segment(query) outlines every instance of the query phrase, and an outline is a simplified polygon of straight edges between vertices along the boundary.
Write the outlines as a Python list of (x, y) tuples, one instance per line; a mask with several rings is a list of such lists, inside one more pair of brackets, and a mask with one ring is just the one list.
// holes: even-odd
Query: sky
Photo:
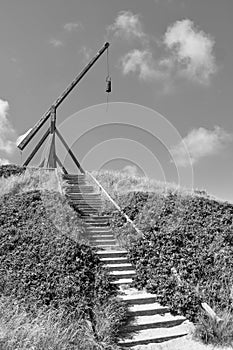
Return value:
[[(57, 111), (58, 127), (85, 169), (116, 169), (134, 174), (142, 174), (163, 181), (175, 182), (184, 186), (203, 189), (223, 200), (233, 201), (233, 133), (232, 110), (233, 72), (233, 26), (232, 22), (233, 4), (232, 0), (115, 0), (1, 0), (0, 27), (0, 164), (14, 163), (20, 164), (33, 149), (43, 133), (42, 129), (20, 154), (16, 145), (17, 139), (33, 126), (74, 78), (103, 45), (105, 41), (110, 41), (108, 73), (106, 53), (102, 56)], [(108, 95), (109, 103), (107, 107), (106, 78), (109, 72), (112, 80), (112, 93)], [(31, 164), (36, 166), (41, 158), (41, 154), (34, 158)], [(64, 152), (62, 156), (67, 167), (71, 166)]]

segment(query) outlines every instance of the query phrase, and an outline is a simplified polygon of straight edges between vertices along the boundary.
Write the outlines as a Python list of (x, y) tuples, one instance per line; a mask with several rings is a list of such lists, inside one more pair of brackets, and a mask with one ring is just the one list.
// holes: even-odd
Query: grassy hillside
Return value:
[(78, 215), (69, 205), (64, 195), (56, 174), (40, 170), (30, 170), (0, 179), (1, 194), (0, 199), (0, 347), (4, 349), (73, 349), (116, 349), (115, 343), (118, 336), (119, 325), (125, 318), (125, 306), (115, 299), (116, 287), (110, 283), (110, 278), (94, 251), (85, 240), (85, 233), (81, 219)]
[[(153, 180), (105, 171), (95, 174), (100, 183), (105, 187), (127, 215), (136, 223), (142, 234), (138, 234), (111, 205), (105, 205), (105, 211), (114, 214), (113, 226), (120, 244), (128, 248), (129, 258), (136, 268), (137, 277), (134, 284), (139, 288), (144, 288), (158, 295), (158, 300), (163, 304), (169, 306), (171, 311), (180, 313), (197, 323), (206, 324), (199, 331), (201, 337), (205, 340), (213, 335), (206, 329), (211, 328), (202, 312), (201, 302), (207, 302), (216, 310), (217, 314), (228, 319), (225, 329), (227, 334), (226, 339), (222, 337), (217, 343), (228, 343), (233, 341), (233, 207), (231, 203), (217, 201), (203, 191), (190, 192), (171, 185), (165, 186)], [(213, 333), (217, 331), (213, 329)]]

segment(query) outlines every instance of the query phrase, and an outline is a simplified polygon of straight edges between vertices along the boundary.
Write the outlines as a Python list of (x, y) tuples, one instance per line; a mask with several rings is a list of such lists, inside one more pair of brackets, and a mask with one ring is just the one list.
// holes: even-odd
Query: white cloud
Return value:
[(10, 164), (9, 160), (1, 158), (0, 159), (0, 165), (5, 165)]
[(132, 165), (129, 165), (125, 166), (122, 170), (122, 171), (127, 173), (131, 176), (135, 176), (139, 175), (139, 173), (137, 167)]
[(170, 150), (173, 157), (174, 163), (178, 166), (184, 167), (188, 165), (197, 163), (201, 158), (208, 156), (217, 154), (220, 150), (224, 148), (232, 139), (231, 135), (229, 134), (220, 127), (216, 126), (213, 130), (209, 130), (201, 127), (198, 129), (194, 129), (177, 145), (176, 145)]
[(178, 79), (185, 78), (201, 84), (207, 85), (210, 81), (211, 76), (216, 73), (217, 69), (213, 50), (215, 42), (211, 36), (195, 28), (194, 23), (188, 19), (178, 21), (168, 27), (161, 40), (151, 37), (143, 31), (139, 15), (135, 15), (128, 11), (120, 12), (113, 25), (108, 28), (115, 36), (128, 39), (135, 38), (140, 38), (141, 49), (135, 49), (130, 51), (121, 57), (120, 61), (123, 74), (136, 73), (140, 79), (147, 81), (159, 80), (162, 81), (165, 88), (164, 91), (172, 91), (171, 87), (175, 86), (174, 82)]
[(80, 22), (69, 22), (71, 23), (67, 23), (64, 25), (64, 29), (68, 32), (71, 32), (81, 30), (83, 29), (83, 24)]
[(61, 40), (57, 39), (52, 39), (51, 38), (50, 43), (53, 47), (58, 48), (64, 46), (63, 42)]
[(114, 24), (108, 27), (107, 30), (112, 32), (114, 36), (127, 39), (137, 38), (141, 39), (145, 39), (146, 35), (143, 31), (141, 22), (139, 18), (139, 15), (134, 15), (132, 12), (128, 11), (121, 11), (115, 20)]
[(192, 21), (186, 18), (185, 20), (177, 21), (167, 29), (164, 38), (164, 43), (171, 51), (174, 58), (180, 66), (180, 73), (186, 76), (190, 79), (206, 84), (209, 83), (210, 76), (214, 74), (217, 69), (213, 52), (213, 48), (215, 43), (214, 39), (204, 32), (197, 29)]
[(29, 130), (28, 130), (23, 134), (18, 137), (16, 141), (16, 145), (18, 146), (21, 142), (29, 133), (32, 129), (31, 127)]
[(83, 57), (83, 63), (85, 63), (85, 64), (90, 60), (92, 52), (92, 49), (85, 46), (83, 46), (79, 51)]
[(7, 118), (8, 116), (9, 104), (8, 102), (1, 99), (0, 100), (0, 150), (5, 152), (9, 154), (13, 153), (13, 152), (15, 148), (15, 143), (9, 139), (13, 136), (14, 136), (15, 132), (13, 128)]
[(140, 79), (145, 80), (153, 80), (155, 79), (160, 80), (164, 80), (168, 75), (167, 67), (160, 65), (160, 62), (155, 61), (152, 54), (149, 50), (145, 50), (141, 51), (136, 49), (131, 51), (121, 58), (121, 62), (123, 74), (129, 74), (130, 72), (137, 73)]

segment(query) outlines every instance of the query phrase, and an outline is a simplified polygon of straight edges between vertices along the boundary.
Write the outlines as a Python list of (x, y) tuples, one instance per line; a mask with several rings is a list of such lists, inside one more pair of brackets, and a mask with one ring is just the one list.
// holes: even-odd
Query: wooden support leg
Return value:
[(66, 169), (62, 164), (59, 158), (57, 157), (59, 156), (56, 156), (56, 160), (58, 164), (62, 169), (62, 172), (63, 170), (64, 174), (68, 174), (67, 170)]
[(75, 156), (64, 139), (60, 133), (57, 128), (56, 128), (55, 132), (64, 146), (71, 157), (76, 165), (83, 174), (85, 173), (84, 169), (83, 169)]
[(27, 166), (32, 159), (40, 148), (50, 133), (50, 129), (48, 129), (39, 142), (29, 156), (24, 163), (23, 166)]
[(51, 168), (56, 168), (56, 158), (55, 139), (56, 121), (56, 110), (54, 106), (51, 107), (51, 111), (50, 118), (51, 116), (50, 133), (50, 139), (49, 150), (47, 155), (45, 159), (45, 162), (44, 167)]

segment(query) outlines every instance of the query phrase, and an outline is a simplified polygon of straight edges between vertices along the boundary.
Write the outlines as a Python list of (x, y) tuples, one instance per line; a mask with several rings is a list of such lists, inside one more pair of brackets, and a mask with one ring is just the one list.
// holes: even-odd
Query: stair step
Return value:
[(135, 277), (136, 274), (134, 270), (112, 270), (114, 271), (110, 271), (109, 273), (111, 277), (120, 279), (127, 278), (131, 278)]
[(99, 234), (94, 234), (90, 235), (89, 233), (89, 239), (115, 239), (114, 235), (112, 234), (101, 234), (97, 233)]
[(114, 246), (116, 241), (114, 240), (97, 240), (93, 241), (93, 240), (90, 242), (92, 246), (112, 246), (112, 245)]
[(178, 338), (184, 336), (188, 334), (188, 331), (186, 327), (182, 325), (178, 326), (176, 326), (172, 328), (157, 328), (159, 329), (150, 328), (145, 330), (141, 330), (130, 339), (125, 339), (118, 342), (118, 345), (124, 347), (130, 347), (140, 345), (145, 345), (155, 343), (159, 343), (170, 340)]
[[(124, 301), (128, 303), (126, 304), (132, 305), (149, 304), (155, 303), (156, 301), (157, 296), (155, 294), (145, 293), (139, 293), (141, 294), (124, 295), (119, 297)], [(166, 311), (168, 309), (164, 307)]]
[(161, 315), (147, 316), (142, 316), (136, 317), (134, 318), (132, 323), (126, 326), (127, 331), (137, 331), (144, 330), (150, 328), (167, 328), (177, 326), (181, 324), (186, 320), (184, 317), (178, 316), (173, 316), (170, 314), (166, 314), (162, 316)]
[(157, 303), (145, 303), (147, 304), (143, 304), (137, 305), (139, 304), (131, 305), (129, 308), (129, 313), (134, 315), (135, 316), (148, 316), (158, 314), (164, 314), (169, 311), (167, 307), (164, 307)]
[(113, 251), (117, 248), (117, 249), (121, 248), (117, 245), (115, 244), (113, 245), (100, 244), (96, 245), (92, 245), (96, 248), (99, 249), (103, 249), (108, 250), (106, 249)]
[(105, 251), (99, 250), (101, 251), (97, 251), (98, 256), (101, 258), (111, 258), (122, 257), (126, 257), (127, 255), (127, 251), (125, 250), (119, 250), (111, 251), (113, 250)]
[(115, 240), (115, 237), (111, 230), (97, 230), (93, 229), (93, 230), (86, 229), (86, 231), (89, 235), (102, 236), (112, 236)]
[(133, 279), (131, 278), (121, 278), (123, 279), (119, 279), (115, 281), (110, 282), (115, 285), (127, 285), (132, 283), (133, 281)]
[(112, 216), (108, 215), (101, 215), (99, 216), (92, 216), (94, 217), (90, 220), (94, 220), (92, 221), (97, 220), (98, 221), (103, 220), (103, 221), (107, 220), (108, 221), (112, 219)]
[(119, 271), (130, 270), (134, 270), (134, 267), (129, 263), (120, 263), (118, 264), (114, 263), (112, 264), (105, 264), (106, 267), (111, 271)]
[(106, 257), (104, 258), (100, 258), (101, 261), (106, 264), (117, 264), (126, 263), (128, 262), (128, 258), (126, 257), (109, 257), (111, 258)]

